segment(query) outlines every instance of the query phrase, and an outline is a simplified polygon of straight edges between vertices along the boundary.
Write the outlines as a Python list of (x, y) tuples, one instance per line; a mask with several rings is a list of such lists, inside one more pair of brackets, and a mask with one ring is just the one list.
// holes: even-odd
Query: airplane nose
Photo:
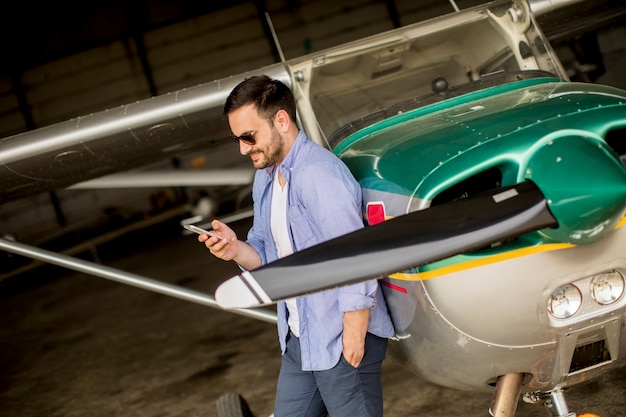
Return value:
[(545, 236), (558, 241), (579, 244), (590, 243), (606, 235), (623, 219), (626, 209), (626, 168), (603, 141), (596, 137), (572, 134), (547, 139), (533, 149), (525, 170), (525, 178), (531, 180), (539, 187), (546, 198), (550, 209), (559, 224), (559, 228), (542, 230)]

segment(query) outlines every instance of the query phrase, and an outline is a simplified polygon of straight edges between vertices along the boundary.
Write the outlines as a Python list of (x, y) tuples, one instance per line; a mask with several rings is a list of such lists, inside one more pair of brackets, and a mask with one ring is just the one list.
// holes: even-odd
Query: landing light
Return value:
[(593, 299), (598, 303), (604, 305), (612, 304), (613, 303), (620, 299), (624, 292), (625, 284), (624, 277), (617, 271), (614, 270), (593, 276), (590, 285), (590, 289)]
[(573, 316), (580, 308), (582, 304), (582, 295), (579, 289), (573, 285), (569, 284), (556, 289), (551, 295), (548, 300), (548, 311), (555, 317), (559, 319), (564, 319)]

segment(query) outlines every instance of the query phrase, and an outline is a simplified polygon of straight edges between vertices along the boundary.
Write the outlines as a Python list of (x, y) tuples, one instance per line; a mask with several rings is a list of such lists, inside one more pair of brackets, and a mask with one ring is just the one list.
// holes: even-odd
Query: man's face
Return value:
[(254, 144), (247, 143), (240, 139), (239, 144), (241, 154), (250, 156), (254, 167), (257, 169), (262, 169), (274, 165), (280, 164), (286, 155), (286, 147), (284, 139), (275, 128), (272, 119), (268, 120), (261, 116), (257, 111), (253, 104), (242, 106), (242, 107), (228, 114), (228, 119), (231, 130), (235, 136), (250, 136)]

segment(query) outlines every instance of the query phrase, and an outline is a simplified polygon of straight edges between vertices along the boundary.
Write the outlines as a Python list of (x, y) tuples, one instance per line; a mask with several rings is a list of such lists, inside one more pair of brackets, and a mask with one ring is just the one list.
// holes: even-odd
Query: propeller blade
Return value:
[(489, 244), (544, 228), (559, 226), (550, 212), (545, 199), (540, 190), (531, 181), (519, 184), (403, 215), (376, 225), (364, 228), (295, 253), (251, 271), (246, 271), (225, 281), (216, 290), (215, 297), (218, 304), (225, 308), (246, 308), (272, 304), (280, 300), (376, 278), (443, 259), (455, 255), (484, 247)]

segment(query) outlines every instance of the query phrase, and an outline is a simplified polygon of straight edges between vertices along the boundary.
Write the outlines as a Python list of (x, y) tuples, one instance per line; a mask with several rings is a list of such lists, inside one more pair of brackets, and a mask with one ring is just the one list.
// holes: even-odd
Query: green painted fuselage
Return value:
[(337, 145), (334, 150), (350, 168), (363, 187), (365, 201), (385, 201), (388, 215), (395, 216), (480, 192), (529, 180), (537, 184), (544, 194), (551, 210), (559, 222), (559, 229), (542, 231), (541, 236), (554, 241), (582, 244), (596, 240), (614, 227), (623, 216), (626, 205), (626, 170), (618, 155), (611, 147), (624, 146), (626, 127), (626, 94), (621, 90), (598, 85), (564, 82), (551, 78), (535, 78), (480, 90), (391, 117), (356, 132)]

